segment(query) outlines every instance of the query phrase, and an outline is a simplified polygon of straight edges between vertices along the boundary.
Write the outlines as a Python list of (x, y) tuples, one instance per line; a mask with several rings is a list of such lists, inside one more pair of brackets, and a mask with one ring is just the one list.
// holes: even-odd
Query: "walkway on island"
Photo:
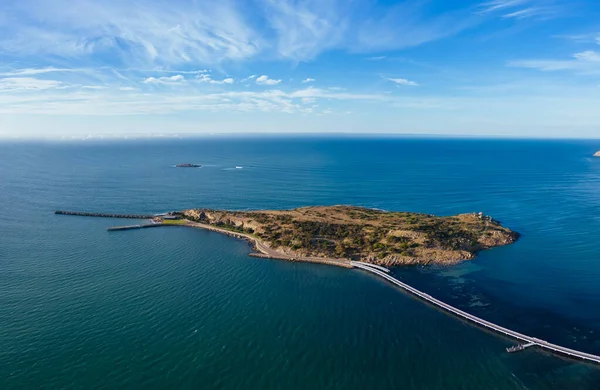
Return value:
[(529, 346), (533, 345), (556, 353), (583, 360), (600, 364), (600, 356), (595, 355), (571, 349), (554, 344), (529, 336), (511, 330), (482, 319), (456, 308), (441, 301), (404, 283), (382, 271), (379, 266), (375, 267), (370, 264), (352, 261), (351, 266), (361, 269), (374, 274), (383, 278), (395, 285), (424, 300), (432, 304), (466, 320), (526, 343), (525, 345)]

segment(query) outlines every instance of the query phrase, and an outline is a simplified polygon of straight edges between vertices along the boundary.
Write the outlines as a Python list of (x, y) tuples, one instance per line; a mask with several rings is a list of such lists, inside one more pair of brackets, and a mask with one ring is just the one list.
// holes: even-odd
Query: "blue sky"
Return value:
[(155, 136), (226, 133), (389, 133), (537, 137), (600, 137), (600, 0), (498, 0), (478, 1), (272, 0), (220, 1), (188, 0), (3, 0), (0, 4), (0, 138), (77, 138)]

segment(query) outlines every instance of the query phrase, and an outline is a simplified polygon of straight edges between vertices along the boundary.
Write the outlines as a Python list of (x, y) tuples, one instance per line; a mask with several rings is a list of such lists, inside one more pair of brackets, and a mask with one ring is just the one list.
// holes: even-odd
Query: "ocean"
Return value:
[[(109, 232), (105, 228), (131, 221), (53, 215), (55, 209), (127, 213), (156, 213), (195, 207), (234, 209), (281, 209), (312, 205), (348, 204), (390, 210), (446, 215), (482, 211), (523, 235), (516, 244), (483, 252), (475, 260), (451, 267), (400, 267), (393, 270), (394, 276), (454, 306), (522, 333), (595, 354), (600, 354), (600, 158), (590, 157), (600, 146), (600, 141), (334, 137), (231, 137), (178, 140), (145, 140), (48, 143), (0, 143), (0, 389), (462, 389), (600, 389), (600, 366), (561, 358), (533, 348), (509, 355), (504, 349), (517, 343), (454, 318), (365, 272), (328, 266), (251, 258), (249, 244), (216, 233), (180, 227)], [(177, 163), (202, 163), (202, 168), (175, 169)]]

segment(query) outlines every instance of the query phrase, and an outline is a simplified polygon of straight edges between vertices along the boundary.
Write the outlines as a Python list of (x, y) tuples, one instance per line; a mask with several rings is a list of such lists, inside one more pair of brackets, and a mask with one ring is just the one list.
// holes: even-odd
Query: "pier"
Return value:
[(536, 345), (535, 343), (528, 343), (526, 344), (521, 344), (514, 346), (506, 348), (506, 351), (510, 353), (517, 352), (521, 351), (529, 347)]
[(104, 213), (88, 212), (70, 211), (58, 210), (53, 213), (59, 215), (81, 216), (92, 217), (110, 218), (133, 219), (151, 219), (155, 217), (154, 215), (134, 214), (124, 214)]
[(352, 266), (363, 270), (381, 277), (408, 292), (442, 309), (463, 319), (501, 334), (523, 342), (518, 346), (507, 349), (507, 352), (515, 352), (523, 350), (528, 347), (535, 346), (557, 354), (590, 362), (600, 364), (600, 356), (598, 356), (564, 347), (517, 332), (495, 324), (470, 314), (445, 303), (398, 280), (381, 270), (379, 266), (375, 267), (370, 264), (360, 262), (352, 261)]
[(134, 225), (120, 226), (116, 226), (107, 228), (108, 231), (119, 231), (137, 229), (150, 228), (154, 227), (167, 226), (160, 223), (151, 223), (149, 224), (140, 224)]

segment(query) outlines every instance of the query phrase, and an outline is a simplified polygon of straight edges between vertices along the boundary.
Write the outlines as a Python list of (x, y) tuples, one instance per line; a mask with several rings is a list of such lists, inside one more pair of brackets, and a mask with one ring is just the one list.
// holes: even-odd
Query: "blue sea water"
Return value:
[[(600, 160), (590, 157), (600, 146), (600, 141), (573, 141), (374, 138), (209, 138), (189, 140), (59, 143), (0, 143), (0, 389), (131, 389), (136, 388), (249, 389), (600, 389), (600, 367), (553, 356), (533, 348), (511, 355), (503, 351), (514, 342), (458, 320), (361, 271), (248, 257), (248, 244), (215, 233), (178, 227), (109, 233), (106, 228), (124, 221), (53, 215), (55, 209), (116, 212), (155, 213), (193, 207), (236, 209), (287, 208), (310, 205), (346, 204), (444, 215), (483, 211), (523, 235), (516, 244), (483, 252), (475, 260), (452, 267), (407, 267), (393, 269), (395, 276), (434, 296), (477, 315), (526, 334), (600, 355)], [(175, 169), (172, 165), (190, 162), (204, 165), (198, 169)]]

